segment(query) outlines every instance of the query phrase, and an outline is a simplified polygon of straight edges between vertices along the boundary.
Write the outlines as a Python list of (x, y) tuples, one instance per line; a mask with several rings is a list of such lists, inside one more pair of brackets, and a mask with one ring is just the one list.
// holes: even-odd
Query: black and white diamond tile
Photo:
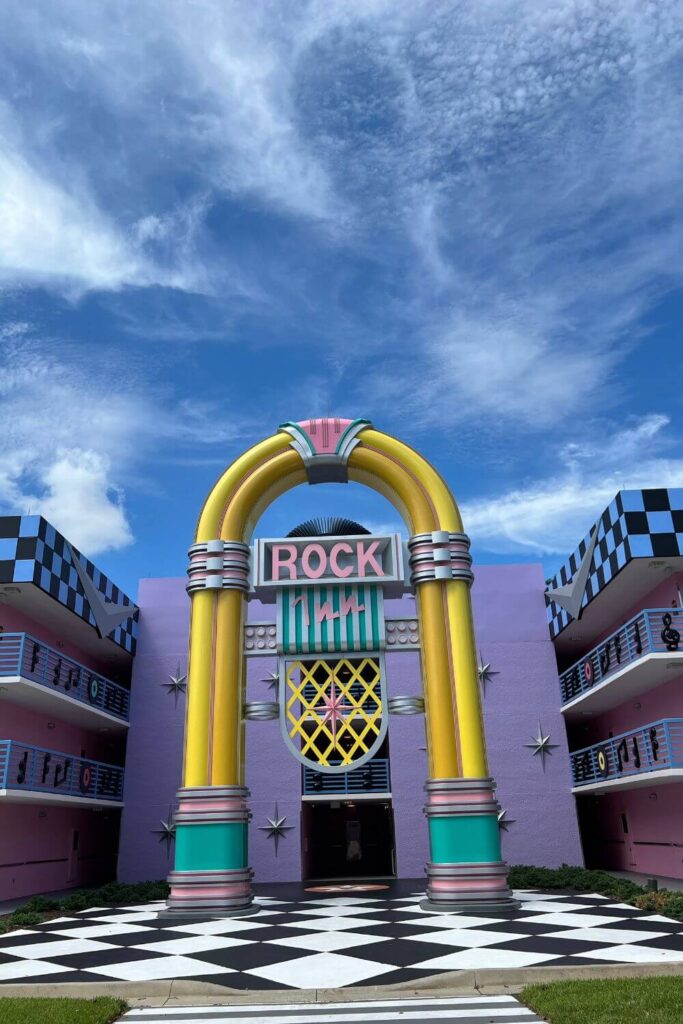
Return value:
[(158, 917), (163, 904), (93, 909), (0, 937), (0, 982), (148, 981), (181, 978), (201, 980), (237, 989), (328, 988), (380, 983), (412, 982), (445, 971), (554, 965), (683, 963), (683, 923), (639, 911), (596, 894), (580, 896), (519, 891), (520, 909), (510, 917), (461, 913), (437, 914), (422, 910), (419, 883), (399, 883), (388, 892), (355, 897), (305, 893), (300, 886), (259, 887), (259, 912), (247, 917), (220, 920)]

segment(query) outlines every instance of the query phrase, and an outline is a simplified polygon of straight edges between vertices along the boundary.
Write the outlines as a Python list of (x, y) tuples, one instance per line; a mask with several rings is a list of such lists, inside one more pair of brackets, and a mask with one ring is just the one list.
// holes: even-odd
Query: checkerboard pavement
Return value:
[(683, 923), (641, 911), (596, 895), (547, 894), (534, 891), (517, 892), (521, 907), (510, 916), (432, 913), (421, 910), (419, 883), (402, 883), (381, 894), (323, 895), (302, 892), (301, 887), (259, 886), (258, 912), (251, 916), (220, 920), (159, 917), (164, 904), (92, 909), (0, 937), (0, 983), (48, 983), (193, 979), (238, 989), (301, 989), (412, 982), (448, 971), (536, 966), (683, 963)]

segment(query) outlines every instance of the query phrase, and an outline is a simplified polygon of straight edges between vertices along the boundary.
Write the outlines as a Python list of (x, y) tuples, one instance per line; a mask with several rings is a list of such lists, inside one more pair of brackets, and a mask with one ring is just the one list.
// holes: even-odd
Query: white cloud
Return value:
[(0, 224), (2, 228), (2, 244), (0, 248), (0, 280), (39, 283), (52, 280), (87, 285), (92, 288), (118, 288), (124, 285), (149, 280), (149, 271), (117, 232), (85, 196), (71, 196), (54, 182), (44, 178), (16, 153), (0, 149)]
[[(495, 422), (545, 428), (582, 408), (591, 392), (607, 388), (614, 403), (625, 394), (612, 386), (620, 359), (640, 338), (638, 323), (662, 290), (681, 284), (681, 163), (678, 54), (683, 28), (683, 7), (673, 0), (559, 0), (551, 5), (504, 0), (455, 5), (441, 0), (354, 0), (340, 5), (318, 0), (292, 5), (215, 0), (196, 3), (141, 0), (118, 17), (88, 0), (67, 0), (50, 8), (47, 31), (38, 33), (32, 6), (9, 1), (0, 15), (13, 88), (8, 90), (25, 130), (11, 134), (0, 175), (12, 200), (2, 261), (13, 280), (44, 281), (71, 289), (164, 285), (210, 293), (222, 303), (206, 336), (231, 338), (240, 313), (229, 300), (234, 294), (279, 325), (309, 313), (324, 322), (323, 370), (345, 363), (338, 388), (386, 353), (382, 397), (387, 414), (408, 405), (414, 425)], [(137, 336), (189, 340), (202, 331), (192, 314), (162, 316), (158, 324), (123, 310)], [(358, 295), (375, 288), (380, 331), (353, 318)], [(231, 209), (218, 240), (205, 222), (214, 202)], [(281, 214), (303, 230), (292, 245), (280, 244)], [(416, 355), (420, 373), (406, 382), (405, 357)], [(25, 80), (36, 81), (30, 100), (21, 91)]]
[(419, 375), (407, 379), (403, 376), (384, 381), (383, 388), (394, 388), (414, 414), (416, 422), (423, 425), (451, 425), (484, 418), (494, 431), (511, 420), (539, 428), (563, 422), (576, 408), (585, 408), (597, 389), (603, 390), (602, 409), (606, 408), (618, 394), (604, 395), (605, 381), (617, 360), (617, 351), (585, 340), (581, 345), (568, 342), (558, 344), (553, 341), (553, 311), (529, 305), (524, 308), (492, 299), (489, 311), (479, 313), (460, 311), (453, 314), (434, 337), (426, 342)]
[(34, 513), (40, 513), (68, 538), (78, 538), (78, 547), (86, 552), (117, 550), (132, 544), (133, 536), (126, 514), (121, 491), (114, 489), (110, 481), (111, 467), (107, 459), (94, 451), (71, 449), (57, 452), (55, 460), (48, 468), (44, 477), (45, 492), (42, 497), (28, 500)]
[(591, 526), (619, 490), (652, 487), (683, 487), (683, 459), (672, 454), (681, 445), (666, 434), (669, 418), (652, 414), (630, 426), (610, 434), (606, 432), (590, 442), (568, 444), (559, 451), (560, 471), (545, 479), (529, 481), (526, 485), (489, 497), (463, 502), (462, 510), (465, 527), (477, 548), (497, 553), (544, 554), (569, 554), (586, 534)]
[(127, 377), (120, 358), (103, 354), (97, 360), (83, 359), (83, 351), (61, 343), (58, 354), (53, 343), (35, 341), (28, 325), (12, 324), (0, 332), (4, 369), (0, 379), (0, 508), (3, 512), (44, 514), (88, 555), (124, 547), (133, 542), (133, 531), (127, 512), (124, 487), (151, 488), (146, 468), (159, 451), (171, 450), (180, 458), (185, 452), (207, 454), (220, 448), (226, 461), (225, 451), (241, 434), (235, 417), (227, 418), (224, 407), (198, 402), (168, 402), (166, 393), (157, 391), (134, 366)]
[(81, 168), (70, 160), (61, 160), (54, 154), (40, 156), (34, 153), (15, 123), (11, 112), (0, 104), (0, 229), (2, 237), (0, 248), (0, 285), (47, 285), (75, 297), (89, 289), (117, 290), (126, 286), (147, 286), (159, 284), (169, 287), (201, 290), (204, 283), (200, 265), (191, 271), (178, 266), (160, 264), (145, 251), (144, 244), (160, 235), (152, 229), (157, 218), (149, 216), (128, 230), (98, 206)]

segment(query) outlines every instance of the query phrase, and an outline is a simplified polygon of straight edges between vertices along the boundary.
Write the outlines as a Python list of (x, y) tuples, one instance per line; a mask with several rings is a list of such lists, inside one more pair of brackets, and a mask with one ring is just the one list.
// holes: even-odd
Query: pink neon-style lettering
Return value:
[(296, 564), (297, 550), (295, 545), (291, 544), (274, 544), (272, 547), (272, 561), (271, 576), (274, 581), (279, 581), (281, 577), (280, 573), (281, 569), (288, 570), (288, 579), (293, 580), (297, 579), (296, 568)]
[(350, 597), (342, 596), (341, 599), (341, 616), (345, 616), (350, 613), (359, 613), (365, 611), (365, 605), (359, 605), (355, 595), (351, 595)]
[(366, 567), (369, 567), (375, 571), (371, 574), (382, 578), (385, 574), (382, 566), (376, 559), (375, 554), (380, 544), (380, 540), (375, 540), (365, 549), (363, 541), (358, 541), (357, 547), (358, 574), (361, 578), (366, 576)]
[(299, 603), (302, 605), (303, 611), (303, 626), (307, 629), (310, 623), (307, 595), (299, 595), (293, 599), (291, 607), (293, 612)]
[(324, 621), (330, 621), (339, 618), (341, 613), (338, 611), (334, 611), (331, 601), (326, 601), (317, 605), (315, 610), (316, 622), (318, 625)]
[[(306, 546), (303, 552), (301, 563), (303, 571), (306, 577), (310, 579), (318, 579), (324, 574), (327, 564), (327, 556), (325, 551), (321, 544), (315, 543)], [(318, 559), (318, 565), (314, 568), (311, 564), (311, 557), (314, 553)]]
[(338, 561), (340, 554), (345, 553), (351, 555), (353, 554), (353, 549), (351, 545), (346, 542), (338, 542), (331, 548), (329, 556), (329, 562), (331, 570), (335, 577), (340, 578), (345, 578), (352, 574), (353, 570), (352, 565), (345, 568), (340, 567)]

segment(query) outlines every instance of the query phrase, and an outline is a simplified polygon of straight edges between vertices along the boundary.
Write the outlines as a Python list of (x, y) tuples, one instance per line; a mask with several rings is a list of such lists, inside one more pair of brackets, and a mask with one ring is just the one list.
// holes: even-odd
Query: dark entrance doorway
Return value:
[(303, 875), (305, 881), (386, 878), (395, 878), (395, 849), (393, 811), (390, 800), (346, 800), (340, 801), (303, 802), (302, 807), (302, 829)]

